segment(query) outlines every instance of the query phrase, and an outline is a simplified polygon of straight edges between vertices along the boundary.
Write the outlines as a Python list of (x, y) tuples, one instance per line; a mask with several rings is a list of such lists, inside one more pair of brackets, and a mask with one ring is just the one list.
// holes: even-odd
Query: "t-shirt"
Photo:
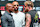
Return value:
[(25, 14), (24, 13), (19, 11), (18, 13), (12, 13), (15, 25), (15, 27), (23, 27), (24, 24), (25, 26)]

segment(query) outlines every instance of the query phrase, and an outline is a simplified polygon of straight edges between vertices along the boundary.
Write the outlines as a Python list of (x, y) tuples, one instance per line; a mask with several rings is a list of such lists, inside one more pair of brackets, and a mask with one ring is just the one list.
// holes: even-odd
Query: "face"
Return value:
[(14, 11), (17, 11), (19, 7), (19, 6), (18, 2), (13, 2)]
[(25, 4), (24, 3), (25, 7), (25, 12), (31, 11), (32, 9), (32, 7), (28, 4), (29, 5)]
[(25, 11), (27, 11), (28, 13), (29, 9), (28, 5), (24, 4), (25, 5), (24, 9), (25, 7)]
[(9, 6), (9, 3), (7, 7), (10, 12), (14, 11), (13, 5), (11, 3)]

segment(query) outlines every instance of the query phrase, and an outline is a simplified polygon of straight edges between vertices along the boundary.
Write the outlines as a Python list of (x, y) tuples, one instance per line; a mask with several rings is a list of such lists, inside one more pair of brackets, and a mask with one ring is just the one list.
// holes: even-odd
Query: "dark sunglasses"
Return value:
[(18, 5), (13, 5), (16, 6), (20, 6)]

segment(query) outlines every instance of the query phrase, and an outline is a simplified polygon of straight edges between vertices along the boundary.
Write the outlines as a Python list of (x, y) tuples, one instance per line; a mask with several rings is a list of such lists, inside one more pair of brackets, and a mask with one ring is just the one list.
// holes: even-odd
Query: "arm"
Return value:
[(27, 13), (26, 16), (26, 26), (24, 27), (30, 27), (31, 19), (31, 15)]
[(8, 24), (6, 20), (6, 17), (4, 16), (2, 17), (1, 18), (1, 26), (3, 27), (7, 27), (7, 23)]

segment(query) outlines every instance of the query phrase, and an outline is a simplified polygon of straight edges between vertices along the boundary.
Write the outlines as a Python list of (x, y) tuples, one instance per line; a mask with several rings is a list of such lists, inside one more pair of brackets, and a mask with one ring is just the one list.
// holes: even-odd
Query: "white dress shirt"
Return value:
[(25, 26), (25, 14), (24, 13), (19, 11), (18, 13), (12, 13), (15, 25), (15, 27), (23, 27), (24, 24)]

